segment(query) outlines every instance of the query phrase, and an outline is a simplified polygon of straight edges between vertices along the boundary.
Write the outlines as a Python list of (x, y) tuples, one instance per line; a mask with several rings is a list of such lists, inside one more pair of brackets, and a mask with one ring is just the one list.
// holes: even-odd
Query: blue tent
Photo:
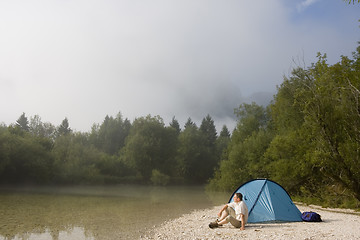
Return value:
[(266, 179), (256, 179), (245, 183), (238, 188), (232, 195), (229, 202), (232, 202), (234, 194), (238, 192), (242, 193), (243, 199), (247, 206), (249, 211), (248, 223), (252, 223), (272, 221), (284, 221), (288, 222), (297, 221), (302, 221), (301, 217), (301, 213), (292, 201), (289, 195), (283, 187), (276, 183), (270, 180)]

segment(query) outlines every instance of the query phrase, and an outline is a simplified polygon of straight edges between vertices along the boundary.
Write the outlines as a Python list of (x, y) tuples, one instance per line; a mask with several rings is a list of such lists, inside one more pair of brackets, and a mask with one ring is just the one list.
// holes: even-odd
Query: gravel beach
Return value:
[(140, 239), (200, 239), (267, 239), (300, 239), (304, 240), (329, 239), (342, 239), (351, 240), (360, 239), (360, 214), (350, 210), (322, 208), (321, 207), (309, 205), (309, 206), (297, 204), (297, 206), (301, 212), (308, 211), (313, 211), (319, 213), (323, 221), (318, 223), (310, 222), (270, 223), (259, 223), (255, 224), (251, 223), (247, 224), (244, 232), (237, 229), (228, 224), (218, 228), (210, 229), (207, 224), (216, 219), (216, 214), (222, 206), (217, 206), (210, 209), (201, 210), (197, 210), (173, 220), (167, 221), (160, 226), (156, 226), (145, 235), (140, 237)]

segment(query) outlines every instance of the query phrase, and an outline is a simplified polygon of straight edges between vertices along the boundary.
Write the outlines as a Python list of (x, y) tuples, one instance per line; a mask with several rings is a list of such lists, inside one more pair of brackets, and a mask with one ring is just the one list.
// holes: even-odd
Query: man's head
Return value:
[(234, 197), (234, 201), (237, 202), (243, 201), (242, 200), (243, 197), (241, 193), (235, 193)]

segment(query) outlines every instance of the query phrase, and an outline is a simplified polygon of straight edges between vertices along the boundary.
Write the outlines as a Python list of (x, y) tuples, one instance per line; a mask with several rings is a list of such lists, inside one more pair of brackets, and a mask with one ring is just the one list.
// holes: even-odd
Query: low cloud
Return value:
[(297, 8), (298, 12), (301, 12), (305, 10), (305, 9), (319, 1), (321, 0), (305, 0), (301, 2), (302, 3), (297, 4)]
[[(233, 110), (244, 102), (255, 101), (263, 106), (273, 94), (292, 64), (292, 60), (300, 54), (308, 66), (319, 51), (335, 58), (350, 53), (355, 49), (358, 34), (350, 29), (350, 24), (341, 22), (342, 17), (330, 16), (343, 28), (338, 30), (330, 20), (312, 24), (300, 19), (293, 20), (294, 16), (301, 18), (303, 14), (297, 14), (293, 1), (290, 8), (281, 0), (252, 1), (184, 0), (156, 0), (152, 1), (126, 0), (92, 0), (54, 1), (40, 0), (29, 1), (19, 0), (15, 1), (0, 1), (0, 28), (4, 37), (0, 37), (0, 88), (5, 89), (0, 96), (1, 122), (12, 123), (24, 112), (29, 116), (37, 114), (44, 120), (58, 125), (67, 116), (72, 128), (81, 131), (88, 131), (93, 123), (101, 123), (106, 115), (116, 115), (119, 111), (130, 120), (149, 114), (162, 116), (167, 124), (174, 115), (182, 125), (189, 116), (198, 123), (209, 113), (219, 125), (235, 121)], [(307, 0), (299, 2), (298, 9), (302, 11), (316, 2)], [(351, 30), (352, 36), (343, 32), (345, 27)]]

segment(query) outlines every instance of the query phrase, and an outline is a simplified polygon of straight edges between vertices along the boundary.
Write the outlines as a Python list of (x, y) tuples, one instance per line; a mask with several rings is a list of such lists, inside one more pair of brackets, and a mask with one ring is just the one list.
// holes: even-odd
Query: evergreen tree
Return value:
[(93, 144), (98, 148), (108, 154), (113, 155), (118, 153), (121, 148), (125, 146), (125, 140), (129, 133), (131, 126), (131, 122), (127, 119), (123, 120), (121, 113), (118, 113), (116, 117), (110, 117), (107, 115), (101, 125), (97, 127), (93, 127), (92, 132), (90, 138)]
[(192, 121), (190, 117), (189, 117), (187, 121), (184, 126), (184, 130), (185, 129), (189, 127), (192, 128), (196, 128), (197, 130), (197, 128), (196, 124)]
[(174, 118), (176, 117), (173, 117), (171, 123), (170, 121), (170, 126), (175, 129), (178, 134), (181, 132), (180, 124), (179, 123), (177, 119)]
[(29, 122), (26, 116), (25, 117), (25, 113), (22, 113), (22, 114), (18, 119), (16, 122), (16, 126), (23, 130), (27, 132), (29, 131)]
[(216, 141), (216, 154), (218, 161), (220, 161), (222, 157), (223, 154), (227, 154), (223, 152), (226, 150), (231, 139), (230, 136), (231, 136), (229, 131), (226, 125), (223, 125), (222, 129), (219, 135), (219, 136)]
[(230, 138), (230, 133), (226, 125), (223, 125), (222, 129), (220, 133), (219, 137), (228, 138)]
[(205, 144), (208, 148), (214, 149), (217, 136), (216, 128), (213, 119), (209, 116), (211, 115), (208, 115), (204, 118), (203, 119), (199, 129), (204, 138)]
[(196, 125), (192, 122), (190, 117), (185, 125), (184, 130), (180, 133), (179, 138), (179, 143), (177, 151), (178, 151), (177, 156), (177, 162), (178, 174), (177, 176), (181, 178), (184, 182), (193, 183), (203, 183), (204, 181), (203, 176), (199, 175), (199, 171), (202, 166), (198, 163), (201, 163), (201, 155), (203, 144), (199, 131)]
[(198, 170), (199, 180), (204, 182), (208, 180), (213, 174), (215, 168), (220, 160), (217, 151), (216, 145), (217, 135), (216, 128), (213, 119), (208, 115), (203, 119), (199, 128), (199, 132), (201, 139), (201, 145), (199, 145), (201, 150), (199, 160), (196, 165), (199, 169)]
[(67, 118), (65, 118), (62, 122), (60, 126), (59, 126), (57, 130), (57, 134), (58, 136), (62, 136), (67, 135), (72, 132), (71, 128), (69, 126), (69, 122)]

